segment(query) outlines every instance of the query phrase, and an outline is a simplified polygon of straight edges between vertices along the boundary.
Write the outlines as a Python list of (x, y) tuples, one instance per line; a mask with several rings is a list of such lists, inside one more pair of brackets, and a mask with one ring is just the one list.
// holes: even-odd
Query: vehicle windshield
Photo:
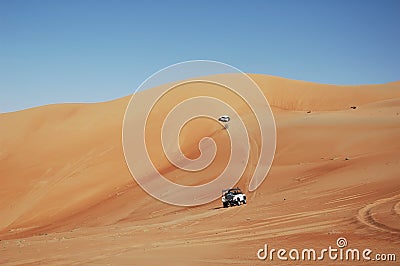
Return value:
[(233, 189), (223, 190), (222, 193), (224, 195), (231, 194), (238, 195), (236, 194), (241, 194), (242, 192), (240, 189), (237, 188)]

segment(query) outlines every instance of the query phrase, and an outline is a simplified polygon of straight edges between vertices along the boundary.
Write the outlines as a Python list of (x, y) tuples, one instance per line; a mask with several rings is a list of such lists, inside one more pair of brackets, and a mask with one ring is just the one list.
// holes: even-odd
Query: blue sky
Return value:
[(198, 1), (52, 1), (14, 1), (0, 0), (0, 112), (8, 112), (51, 103), (72, 102), (93, 102), (110, 100), (130, 94), (151, 74), (169, 65), (183, 61), (197, 59), (207, 59), (225, 62), (249, 73), (261, 73), (303, 80), (334, 84), (365, 84), (390, 82), (400, 79), (400, 1)]

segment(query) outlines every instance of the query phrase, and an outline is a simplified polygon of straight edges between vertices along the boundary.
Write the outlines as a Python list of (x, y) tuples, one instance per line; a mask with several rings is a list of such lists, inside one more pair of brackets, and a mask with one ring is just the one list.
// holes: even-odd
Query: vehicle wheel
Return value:
[(239, 206), (241, 205), (241, 201), (239, 199), (237, 202), (238, 207)]
[(223, 202), (223, 206), (224, 208), (228, 208), (229, 206), (227, 202)]
[(247, 203), (245, 198), (243, 201), (243, 204), (246, 204)]

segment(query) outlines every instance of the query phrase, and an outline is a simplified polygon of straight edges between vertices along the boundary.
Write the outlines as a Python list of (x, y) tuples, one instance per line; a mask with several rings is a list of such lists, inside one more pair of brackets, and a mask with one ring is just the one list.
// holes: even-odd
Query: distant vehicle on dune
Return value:
[(225, 122), (225, 123), (230, 121), (230, 117), (228, 115), (224, 115), (220, 117), (217, 119), (221, 122)]

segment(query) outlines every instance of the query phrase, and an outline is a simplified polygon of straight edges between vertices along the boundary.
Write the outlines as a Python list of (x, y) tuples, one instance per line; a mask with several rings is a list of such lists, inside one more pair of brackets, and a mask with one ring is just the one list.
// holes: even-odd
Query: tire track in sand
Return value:
[(359, 221), (368, 226), (374, 228), (378, 230), (387, 232), (391, 233), (400, 234), (400, 194), (399, 194), (392, 197), (380, 199), (372, 203), (365, 206), (364, 208), (360, 209), (357, 217)]

